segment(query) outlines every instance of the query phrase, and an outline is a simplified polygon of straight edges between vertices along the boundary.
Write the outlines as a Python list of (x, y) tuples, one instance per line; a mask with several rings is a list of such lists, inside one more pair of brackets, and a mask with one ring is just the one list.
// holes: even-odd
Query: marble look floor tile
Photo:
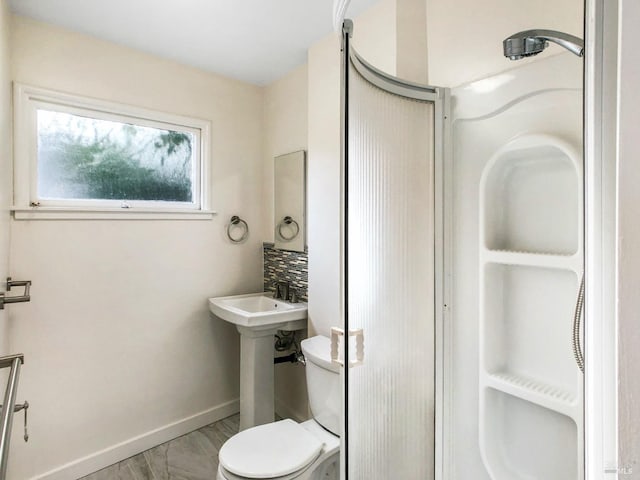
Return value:
[(82, 480), (138, 480), (129, 466), (124, 464), (124, 461), (111, 466), (94, 473), (88, 476), (82, 478)]
[(210, 480), (216, 477), (217, 463), (217, 457), (207, 453), (201, 445), (202, 433), (195, 432), (178, 438), (144, 453), (146, 459), (150, 466), (156, 480)]
[(154, 448), (82, 478), (81, 480), (215, 480), (218, 466), (218, 453), (223, 443), (239, 431), (239, 415), (236, 414)]
[(239, 415), (235, 415), (233, 416), (204, 427), (199, 430), (206, 438), (214, 450), (208, 450), (216, 455), (216, 461), (217, 459), (217, 455), (220, 449), (225, 442), (239, 431)]
[(126, 460), (120, 463), (127, 465), (133, 473), (136, 480), (156, 480), (150, 467), (143, 454), (139, 454)]

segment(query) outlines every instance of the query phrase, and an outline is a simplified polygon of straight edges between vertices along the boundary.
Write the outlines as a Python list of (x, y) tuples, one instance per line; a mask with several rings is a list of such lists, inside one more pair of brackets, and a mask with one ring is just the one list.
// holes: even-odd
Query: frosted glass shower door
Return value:
[(346, 470), (349, 479), (386, 480), (390, 479), (417, 480), (433, 478), (434, 464), (434, 189), (434, 103), (409, 98), (388, 92), (371, 84), (350, 64), (349, 70), (346, 202), (347, 208), (346, 276), (347, 282), (346, 308), (347, 328), (364, 330), (364, 364), (346, 370), (347, 407)]

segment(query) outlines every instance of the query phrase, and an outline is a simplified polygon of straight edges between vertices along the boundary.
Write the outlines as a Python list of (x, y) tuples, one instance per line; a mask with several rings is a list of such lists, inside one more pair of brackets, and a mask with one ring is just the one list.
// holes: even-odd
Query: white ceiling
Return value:
[[(160, 56), (230, 77), (260, 85), (269, 84), (306, 60), (306, 51), (309, 46), (332, 31), (332, 18), (333, 0), (10, 0), (11, 8), (16, 13)], [(355, 16), (377, 1), (376, 0), (352, 0), (347, 16)]]

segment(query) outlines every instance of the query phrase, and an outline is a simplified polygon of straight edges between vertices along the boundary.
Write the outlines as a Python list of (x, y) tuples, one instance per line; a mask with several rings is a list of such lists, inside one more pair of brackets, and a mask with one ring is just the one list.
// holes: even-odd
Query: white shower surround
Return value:
[[(562, 54), (453, 89), (453, 246), (452, 320), (449, 334), (450, 362), (445, 368), (446, 392), (454, 392), (451, 405), (444, 405), (446, 441), (444, 478), (467, 478), (499, 480), (582, 478), (582, 377), (571, 356), (571, 321), (582, 268), (582, 175), (581, 162), (582, 126), (581, 61), (568, 54)], [(554, 457), (561, 466), (551, 471), (527, 461), (527, 457)], [(538, 429), (540, 439), (556, 433), (562, 440), (558, 443), (541, 441), (535, 449), (524, 448)], [(519, 420), (505, 425), (506, 415)], [(540, 191), (549, 192), (545, 198), (536, 198)], [(548, 223), (552, 213), (557, 216), (556, 223)], [(508, 449), (519, 441), (520, 447)]]

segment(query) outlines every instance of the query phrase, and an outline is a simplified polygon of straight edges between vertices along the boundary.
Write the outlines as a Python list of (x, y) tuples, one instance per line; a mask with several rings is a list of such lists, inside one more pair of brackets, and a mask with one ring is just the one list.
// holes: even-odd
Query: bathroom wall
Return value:
[(264, 137), (264, 187), (263, 216), (266, 228), (263, 240), (269, 242), (274, 242), (274, 191), (274, 157), (300, 150), (307, 150), (307, 98), (307, 67), (305, 63), (264, 88), (263, 113)]
[(352, 43), (360, 54), (379, 69), (391, 74), (396, 74), (397, 62), (398, 32), (398, 6), (402, 3), (408, 4), (420, 0), (379, 0), (376, 4), (358, 16), (352, 19), (354, 23), (354, 32)]
[(640, 20), (640, 4), (635, 0), (621, 0), (620, 5), (618, 76), (618, 149), (617, 196), (618, 216), (617, 233), (618, 341), (618, 419), (619, 465), (621, 478), (640, 478), (639, 466), (640, 458), (640, 405), (637, 400), (640, 393), (640, 380), (638, 376), (640, 335), (638, 328), (638, 313), (640, 306), (638, 295), (640, 285), (638, 245), (640, 241), (640, 225), (638, 221), (640, 169), (638, 158), (640, 147), (638, 128), (640, 121), (640, 95), (637, 88), (640, 83), (640, 63), (638, 59), (637, 45), (640, 40), (640, 32), (637, 27)]
[[(11, 202), (12, 189), (11, 177), (11, 99), (9, 39), (9, 27), (10, 15), (7, 0), (0, 0), (0, 281), (10, 275), (9, 269), (10, 214), (9, 209)], [(0, 310), (0, 355), (9, 354), (8, 332), (9, 328), (8, 320), (9, 310)], [(5, 291), (2, 287), (0, 291)]]
[[(9, 478), (67, 479), (77, 477), (238, 410), (239, 338), (234, 327), (208, 315), (207, 297), (262, 290), (263, 192), (263, 89), (20, 17), (12, 18), (12, 74), (15, 81), (212, 121), (212, 204), (218, 214), (211, 220), (179, 221), (115, 221), (95, 220), (13, 221), (12, 248), (12, 276), (33, 279), (32, 302), (11, 311), (11, 348), (26, 355), (18, 398), (29, 400), (30, 442), (21, 442), (18, 424), (14, 430)], [(251, 226), (251, 235), (245, 244), (233, 245), (226, 239), (225, 226), (232, 214), (239, 214)]]
[[(535, 3), (526, 5), (508, 0), (491, 0), (480, 2), (473, 0), (425, 0), (427, 12), (428, 78), (429, 85), (452, 87), (512, 68), (514, 64), (502, 54), (502, 40), (515, 32), (534, 28), (557, 29), (583, 37), (582, 10), (582, 1), (541, 0)], [(545, 52), (531, 59), (517, 62), (521, 65), (525, 62), (537, 61), (545, 56), (559, 53), (558, 47), (551, 47)]]
[[(310, 335), (314, 331), (328, 336), (331, 326), (341, 325), (340, 300), (340, 122), (340, 74), (341, 68), (340, 35), (333, 34), (312, 45), (308, 52), (308, 137), (309, 145), (308, 168), (308, 241), (310, 254), (309, 259), (309, 321)], [(382, 0), (354, 20), (354, 45), (365, 58), (379, 68), (393, 74), (396, 68), (396, 0)]]
[(426, 10), (426, 4), (424, 0), (396, 0), (396, 29), (397, 33), (396, 44), (396, 76), (418, 83), (426, 84), (428, 79), (427, 46), (427, 31), (425, 27), (427, 23)]
[[(264, 138), (263, 181), (264, 201), (262, 207), (265, 228), (263, 238), (267, 242), (274, 242), (274, 222), (273, 218), (274, 192), (274, 157), (295, 151), (307, 150), (307, 65), (304, 64), (264, 88), (263, 113)], [(301, 365), (285, 364), (275, 365), (275, 390), (276, 412), (283, 417), (292, 417), (299, 420), (308, 418), (305, 372)]]
[(340, 177), (340, 41), (338, 35), (333, 35), (313, 45), (308, 52), (308, 83), (309, 87), (308, 118), (308, 243), (311, 254), (309, 260), (309, 334), (321, 333), (328, 336), (331, 326), (340, 324)]

